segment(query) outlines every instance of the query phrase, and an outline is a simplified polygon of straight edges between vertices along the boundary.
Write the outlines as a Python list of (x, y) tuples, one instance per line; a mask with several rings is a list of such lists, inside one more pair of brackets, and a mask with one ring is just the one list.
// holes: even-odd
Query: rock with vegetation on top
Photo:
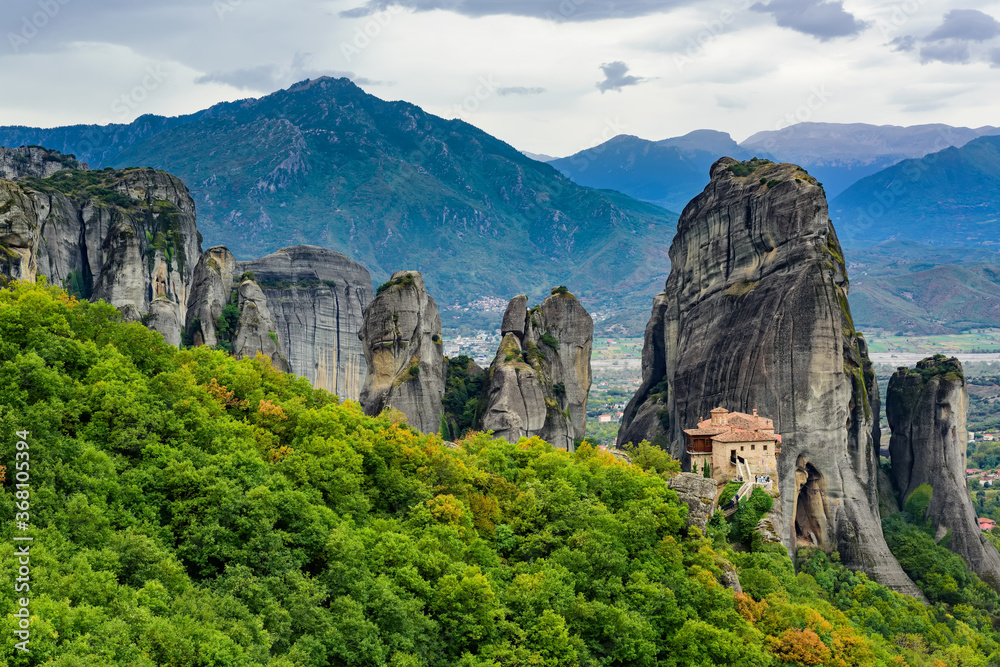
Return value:
[(886, 411), (892, 433), (890, 441), (891, 478), (903, 504), (921, 485), (930, 485), (932, 493), (925, 515), (943, 533), (951, 533), (946, 546), (962, 557), (979, 577), (994, 588), (1000, 590), (1000, 553), (982, 534), (966, 483), (967, 413), (969, 401), (962, 365), (958, 359), (937, 355), (918, 362), (913, 370), (901, 366), (891, 378), (887, 390)]
[(368, 372), (359, 398), (366, 414), (377, 415), (387, 408), (395, 408), (404, 413), (410, 425), (423, 433), (438, 432), (441, 426), (445, 376), (441, 322), (436, 301), (426, 292), (421, 273), (414, 271), (397, 271), (378, 291), (377, 295), (364, 312), (364, 323), (359, 334), (363, 346)]
[(675, 457), (686, 458), (684, 429), (693, 427), (719, 405), (746, 411), (755, 408), (772, 418), (783, 439), (778, 472), (786, 546), (791, 555), (799, 545), (840, 551), (844, 563), (897, 590), (919, 596), (919, 592), (890, 553), (881, 530), (877, 498), (878, 393), (863, 337), (855, 331), (847, 301), (848, 283), (842, 252), (829, 217), (824, 192), (816, 180), (796, 165), (722, 158), (711, 167), (709, 185), (684, 208), (670, 252), (671, 271), (663, 293), (656, 297), (645, 335), (642, 384), (624, 412), (618, 444), (648, 440), (669, 450)]
[(90, 171), (69, 156), (39, 148), (0, 149), (0, 173), (14, 180), (0, 180), (0, 268), (6, 276), (34, 280), (43, 274), (78, 298), (106, 300), (132, 319), (137, 315), (173, 343), (179, 342), (186, 317), (187, 291), (196, 262), (201, 254), (193, 201), (184, 184), (169, 174), (148, 168)]
[(267, 305), (277, 328), (277, 335), (292, 373), (306, 377), (315, 387), (325, 389), (346, 400), (358, 400), (366, 372), (365, 351), (358, 337), (363, 325), (365, 309), (373, 299), (371, 276), (363, 266), (338, 252), (313, 246), (293, 246), (252, 261), (237, 262), (237, 275), (249, 271), (267, 299)]
[(64, 169), (86, 170), (87, 166), (77, 161), (74, 155), (66, 155), (54, 150), (38, 146), (23, 146), (15, 148), (0, 148), (0, 179), (16, 179), (26, 177), (45, 179)]
[(591, 383), (590, 359), (593, 335), (593, 320), (576, 298), (563, 287), (552, 289), (552, 294), (541, 305), (528, 310), (526, 296), (514, 296), (505, 312), (502, 325), (504, 337), (489, 372), (479, 426), (513, 442), (523, 437), (539, 436), (559, 448), (573, 451), (575, 439), (584, 437), (587, 399)]

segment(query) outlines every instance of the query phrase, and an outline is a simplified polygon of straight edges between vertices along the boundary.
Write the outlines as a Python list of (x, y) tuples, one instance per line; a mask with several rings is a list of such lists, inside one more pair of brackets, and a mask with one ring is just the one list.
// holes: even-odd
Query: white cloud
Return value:
[[(820, 45), (814, 35), (780, 27), (770, 14), (749, 10), (755, 0), (717, 0), (666, 4), (635, 18), (554, 21), (529, 16), (535, 9), (479, 17), (480, 9), (417, 11), (395, 6), (380, 14), (344, 17), (340, 14), (364, 4), (361, 0), (286, 0), (241, 0), (220, 18), (210, 0), (153, 0), (139, 4), (130, 0), (72, 0), (16, 54), (0, 39), (0, 86), (17, 94), (0, 98), (0, 124), (48, 125), (118, 120), (110, 105), (142, 84), (146, 67), (159, 65), (169, 76), (154, 89), (140, 92), (129, 113), (187, 114), (220, 101), (267, 93), (296, 79), (323, 73), (350, 73), (366, 90), (383, 98), (406, 100), (445, 117), (461, 117), (521, 149), (556, 155), (571, 154), (619, 131), (655, 139), (706, 127), (730, 132), (737, 139), (807, 115), (815, 121), (909, 124), (935, 122), (975, 126), (996, 123), (995, 105), (982, 92), (995, 79), (1000, 38), (973, 43), (969, 64), (957, 65), (934, 59), (921, 66), (919, 52), (953, 7), (950, 0), (843, 2), (843, 11), (869, 26), (849, 39), (829, 39)], [(604, 95), (595, 86), (602, 64), (628, 63), (623, 76), (650, 79)], [(17, 27), (33, 2), (0, 3), (1, 24)], [(1000, 0), (985, 0), (974, 5), (985, 14), (1000, 16)], [(493, 82), (472, 110), (463, 105), (485, 80)], [(900, 91), (938, 91), (920, 99), (903, 99)], [(893, 51), (907, 35), (916, 37), (911, 51)], [(829, 91), (824, 101), (817, 103), (815, 89)]]

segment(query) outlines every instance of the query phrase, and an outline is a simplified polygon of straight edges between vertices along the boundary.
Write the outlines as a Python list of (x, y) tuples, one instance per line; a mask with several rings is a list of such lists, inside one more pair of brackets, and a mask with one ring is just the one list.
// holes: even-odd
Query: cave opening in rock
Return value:
[(826, 496), (825, 487), (822, 475), (814, 465), (808, 461), (800, 458), (796, 471), (796, 484), (797, 488), (796, 501), (795, 522), (796, 542), (797, 546), (821, 546), (826, 538), (826, 529), (827, 525), (825, 504)]

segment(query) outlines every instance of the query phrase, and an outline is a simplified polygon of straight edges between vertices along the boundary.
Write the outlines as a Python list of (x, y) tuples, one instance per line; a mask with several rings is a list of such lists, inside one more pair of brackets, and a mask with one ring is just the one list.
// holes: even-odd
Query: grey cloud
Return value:
[(895, 38), (889, 42), (889, 45), (893, 47), (892, 50), (899, 52), (908, 52), (914, 50), (916, 43), (916, 38), (912, 35), (903, 35)]
[(355, 18), (383, 11), (391, 5), (400, 6), (418, 11), (445, 10), (473, 17), (496, 15), (513, 15), (546, 19), (558, 22), (567, 21), (592, 21), (613, 18), (630, 18), (666, 12), (677, 7), (693, 4), (693, 0), (368, 0), (364, 4), (340, 13), (342, 17)]
[(949, 39), (975, 41), (979, 42), (988, 40), (1000, 35), (1000, 23), (993, 17), (978, 10), (966, 9), (957, 9), (948, 12), (945, 16), (942, 24), (925, 37), (923, 41), (935, 41)]
[(744, 97), (733, 96), (720, 94), (715, 96), (717, 106), (727, 109), (737, 109), (739, 110), (748, 108), (750, 102)]
[(296, 53), (289, 66), (284, 67), (272, 64), (226, 71), (220, 71), (204, 74), (195, 80), (196, 84), (217, 83), (227, 84), (243, 90), (271, 92), (303, 80), (326, 76), (350, 78), (354, 83), (361, 85), (370, 85), (383, 83), (358, 76), (352, 72), (311, 69), (305, 65), (311, 54)]
[(992, 67), (1000, 67), (1000, 48), (989, 51), (988, 60)]
[(943, 42), (926, 45), (920, 49), (920, 55), (921, 63), (925, 64), (934, 61), (956, 64), (967, 63), (970, 59), (970, 52), (968, 44), (964, 42)]
[(497, 89), (498, 94), (502, 96), (513, 95), (518, 95), (522, 96), (527, 95), (535, 95), (544, 93), (547, 89), (539, 87), (527, 87), (514, 86), (510, 87), (501, 87)]
[(823, 41), (839, 37), (853, 36), (859, 33), (868, 24), (855, 18), (852, 14), (845, 10), (841, 1), (810, 0), (772, 0), (767, 4), (759, 2), (750, 7), (753, 11), (772, 14), (779, 26), (789, 28), (818, 38)]
[(628, 74), (629, 68), (627, 64), (622, 61), (614, 61), (614, 62), (602, 64), (600, 67), (604, 74), (605, 79), (596, 84), (598, 89), (603, 93), (609, 90), (614, 90), (621, 91), (622, 88), (639, 84), (647, 79)]

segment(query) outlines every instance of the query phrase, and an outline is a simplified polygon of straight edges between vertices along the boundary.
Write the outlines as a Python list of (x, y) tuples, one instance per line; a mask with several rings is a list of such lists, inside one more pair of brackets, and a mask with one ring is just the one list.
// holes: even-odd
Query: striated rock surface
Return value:
[(206, 345), (213, 348), (219, 344), (218, 321), (225, 307), (232, 299), (233, 284), (237, 263), (231, 252), (223, 246), (216, 246), (205, 251), (196, 265), (188, 303), (186, 325), (187, 338), (192, 345)]
[(6, 277), (35, 280), (42, 274), (80, 298), (103, 299), (120, 309), (128, 319), (141, 318), (171, 341), (179, 343), (186, 316), (187, 290), (196, 261), (201, 254), (193, 201), (184, 185), (172, 175), (150, 169), (89, 171), (70, 157), (38, 148), (0, 149), (0, 170), (18, 180), (0, 180), (0, 269)]
[(37, 226), (38, 214), (35, 201), (28, 193), (15, 183), (5, 180), (0, 180), (0, 288), (9, 280), (35, 280), (37, 274), (38, 244), (42, 241)]
[(697, 526), (703, 533), (716, 508), (715, 500), (718, 489), (716, 480), (693, 473), (680, 473), (668, 481), (668, 486), (676, 491), (680, 500), (686, 503), (689, 509), (687, 520), (688, 526)]
[(576, 298), (564, 289), (556, 289), (540, 306), (527, 310), (527, 299), (523, 294), (513, 298), (505, 312), (502, 324), (503, 340), (490, 369), (485, 391), (485, 406), (479, 421), (479, 428), (494, 431), (495, 435), (514, 442), (522, 437), (539, 436), (559, 448), (573, 451), (574, 439), (584, 437), (587, 399), (591, 383), (590, 359), (593, 335), (593, 320)]
[(784, 440), (778, 466), (785, 544), (790, 553), (804, 545), (839, 551), (845, 563), (897, 590), (919, 596), (919, 592), (893, 558), (882, 535), (878, 512), (876, 443), (878, 422), (877, 389), (862, 336), (855, 331), (847, 302), (848, 282), (841, 249), (828, 215), (824, 192), (815, 180), (795, 165), (722, 158), (712, 166), (709, 186), (684, 209), (670, 252), (672, 267), (664, 292), (656, 297), (645, 335), (642, 384), (625, 411), (618, 444), (649, 439), (685, 459), (683, 430), (706, 418), (711, 409), (722, 404), (744, 412), (755, 408), (772, 417)]
[(958, 359), (937, 355), (918, 362), (913, 370), (902, 367), (890, 378), (886, 401), (887, 416), (892, 433), (890, 441), (891, 479), (903, 502), (922, 484), (931, 485), (933, 492), (925, 516), (937, 526), (939, 535), (951, 531), (947, 547), (964, 558), (974, 572), (995, 589), (1000, 589), (1000, 552), (982, 535), (966, 484), (967, 413), (969, 400), (962, 367)]
[(246, 357), (253, 358), (258, 352), (267, 355), (276, 369), (285, 372), (289, 371), (289, 365), (283, 354), (276, 332), (277, 326), (267, 306), (267, 300), (261, 288), (251, 278), (245, 278), (240, 282), (237, 292), (240, 315), (233, 341), (233, 354), (238, 359)]
[[(307, 377), (313, 384), (349, 399), (357, 399), (363, 377), (363, 352), (358, 338), (364, 308), (372, 299), (371, 280), (366, 269), (336, 252), (308, 246), (291, 247), (254, 261), (238, 263), (227, 249), (218, 245), (202, 255), (193, 202), (185, 186), (175, 177), (153, 169), (89, 170), (70, 156), (36, 147), (0, 150), (0, 192), (0, 286), (12, 279), (36, 280), (43, 275), (81, 299), (103, 299), (118, 308), (126, 321), (140, 321), (163, 334), (169, 344), (222, 345), (238, 356), (251, 356), (259, 350), (272, 356), (275, 366)], [(247, 270), (255, 274), (255, 285), (238, 294), (234, 280)], [(222, 319), (224, 309), (231, 303), (235, 310)], [(227, 330), (219, 334), (220, 320)]]
[(445, 375), (440, 316), (435, 302), (426, 291), (421, 274), (415, 271), (400, 271), (393, 274), (389, 282), (380, 288), (379, 293), (364, 312), (364, 323), (358, 337), (362, 340), (368, 372), (359, 399), (367, 415), (376, 415), (389, 406), (406, 414), (409, 425), (424, 433), (438, 432), (441, 422)]
[(358, 400), (366, 374), (365, 353), (358, 335), (362, 328), (365, 308), (373, 301), (371, 276), (364, 267), (338, 252), (313, 246), (293, 246), (252, 261), (238, 262), (235, 273), (251, 272), (266, 298), (268, 308), (277, 328), (277, 335), (292, 372), (305, 377), (316, 387), (326, 389), (344, 399)]

